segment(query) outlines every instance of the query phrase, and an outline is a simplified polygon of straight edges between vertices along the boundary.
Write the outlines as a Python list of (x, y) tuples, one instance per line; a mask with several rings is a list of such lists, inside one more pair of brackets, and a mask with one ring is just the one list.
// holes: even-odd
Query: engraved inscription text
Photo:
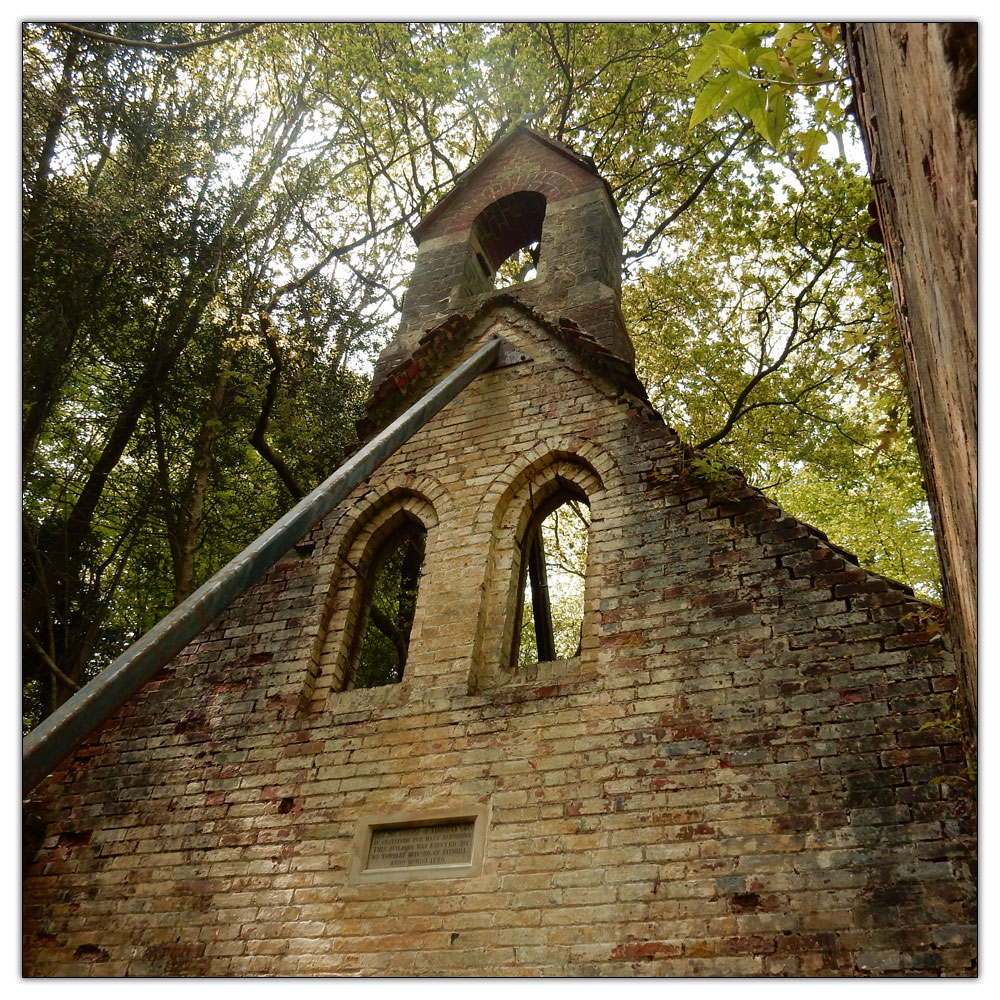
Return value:
[(468, 864), (472, 862), (474, 821), (466, 821), (433, 825), (397, 827), (372, 830), (366, 870), (419, 867), (439, 865)]

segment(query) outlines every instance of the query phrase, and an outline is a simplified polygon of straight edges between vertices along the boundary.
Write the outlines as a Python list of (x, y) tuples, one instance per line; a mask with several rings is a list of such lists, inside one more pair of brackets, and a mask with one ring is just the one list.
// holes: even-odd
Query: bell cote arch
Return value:
[(504, 291), (557, 322), (567, 317), (621, 360), (634, 364), (634, 352), (620, 310), (622, 227), (612, 194), (591, 161), (569, 147), (520, 125), (502, 137), (413, 230), (418, 249), (396, 336), (383, 352), (375, 368), (376, 385), (395, 367), (406, 360), (426, 334), (454, 314), (468, 314), (481, 308), (491, 295), (499, 293), (497, 273), (514, 252), (528, 248), (535, 258), (525, 257), (507, 276)]

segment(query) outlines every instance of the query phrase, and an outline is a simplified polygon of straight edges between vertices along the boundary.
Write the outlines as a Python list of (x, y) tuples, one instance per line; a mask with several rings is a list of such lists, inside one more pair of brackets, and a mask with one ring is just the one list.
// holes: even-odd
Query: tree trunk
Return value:
[(55, 106), (47, 125), (39, 160), (31, 185), (31, 191), (24, 218), (22, 242), (22, 274), (26, 277), (33, 273), (35, 253), (39, 243), (38, 230), (45, 204), (57, 141), (62, 130), (72, 94), (72, 76), (77, 64), (81, 44), (79, 37), (74, 36), (70, 41), (63, 62), (61, 78), (55, 93)]
[(174, 558), (174, 604), (178, 604), (193, 592), (195, 587), (194, 557), (204, 510), (204, 506), (215, 443), (219, 433), (224, 400), (229, 381), (234, 350), (230, 345), (225, 351), (212, 390), (209, 401), (194, 449), (187, 485), (181, 500), (182, 509), (177, 520), (177, 529), (171, 547)]
[(144, 408), (169, 375), (175, 363), (195, 331), (213, 290), (210, 276), (204, 280), (197, 299), (179, 303), (161, 331), (149, 360), (119, 412), (116, 420), (69, 514), (56, 525), (50, 525), (52, 541), (45, 552), (38, 576), (30, 579), (22, 606), (22, 623), (27, 630), (39, 638), (44, 637), (47, 620), (69, 622), (79, 611), (78, 601), (87, 589), (79, 578), (80, 556), (93, 527), (95, 513), (110, 475), (122, 457), (134, 433)]
[(878, 214), (900, 326), (918, 445), (934, 519), (943, 572), (945, 597), (958, 654), (963, 693), (971, 731), (977, 720), (977, 285), (978, 277), (977, 154), (978, 34), (974, 23), (851, 23), (845, 32), (859, 118), (867, 150)]

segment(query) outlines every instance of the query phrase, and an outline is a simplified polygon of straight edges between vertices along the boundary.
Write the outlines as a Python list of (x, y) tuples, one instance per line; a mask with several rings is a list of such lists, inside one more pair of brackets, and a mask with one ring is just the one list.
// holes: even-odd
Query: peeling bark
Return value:
[(978, 300), (977, 123), (978, 49), (977, 23), (855, 23), (845, 31), (859, 117), (869, 159), (877, 209), (900, 327), (918, 445), (934, 519), (943, 572), (945, 599), (956, 643), (968, 720), (974, 730), (977, 716), (977, 440), (978, 436), (977, 321)]

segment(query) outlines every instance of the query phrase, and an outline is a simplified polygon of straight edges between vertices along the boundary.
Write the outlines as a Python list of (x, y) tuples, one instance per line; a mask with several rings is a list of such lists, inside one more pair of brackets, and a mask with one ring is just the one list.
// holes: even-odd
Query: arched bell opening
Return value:
[(462, 296), (469, 296), (533, 279), (538, 273), (542, 232), (546, 208), (546, 196), (534, 191), (519, 191), (499, 199), (483, 209), (472, 224), (469, 241), (469, 251), (462, 288)]

